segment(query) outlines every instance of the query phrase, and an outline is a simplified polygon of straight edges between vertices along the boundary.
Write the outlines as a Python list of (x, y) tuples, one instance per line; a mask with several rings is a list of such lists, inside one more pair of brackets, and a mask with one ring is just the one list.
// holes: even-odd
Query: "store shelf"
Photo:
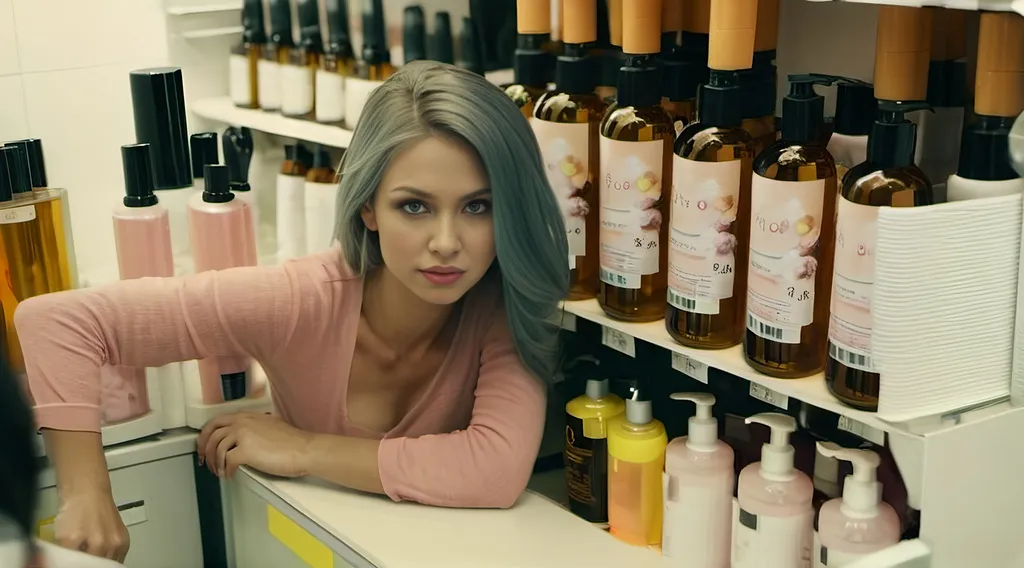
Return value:
[(236, 0), (232, 2), (216, 2), (200, 4), (190, 4), (170, 6), (166, 8), (166, 13), (172, 16), (183, 16), (197, 14), (202, 14), (224, 12), (238, 11), (242, 9), (242, 5), (240, 1)]
[(180, 33), (182, 38), (189, 39), (201, 39), (228, 36), (238, 34), (240, 34), (243, 30), (242, 26), (229, 26), (223, 27), (188, 31)]
[(277, 113), (236, 107), (228, 96), (199, 100), (191, 105), (191, 111), (201, 117), (235, 126), (243, 126), (254, 130), (337, 148), (346, 148), (351, 141), (352, 132), (339, 127), (321, 124), (315, 122), (284, 117)]
[(938, 7), (971, 11), (1014, 11), (1024, 15), (1024, 0), (807, 0), (813, 2), (827, 2), (838, 1), (850, 3), (880, 4), (916, 7)]

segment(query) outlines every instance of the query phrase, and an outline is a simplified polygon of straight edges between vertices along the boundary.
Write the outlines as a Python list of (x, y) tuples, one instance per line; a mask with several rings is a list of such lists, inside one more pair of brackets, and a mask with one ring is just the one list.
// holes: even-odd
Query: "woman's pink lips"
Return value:
[(437, 271), (430, 269), (420, 271), (427, 280), (433, 284), (438, 285), (450, 285), (456, 282), (463, 276), (464, 272), (459, 270), (444, 268)]

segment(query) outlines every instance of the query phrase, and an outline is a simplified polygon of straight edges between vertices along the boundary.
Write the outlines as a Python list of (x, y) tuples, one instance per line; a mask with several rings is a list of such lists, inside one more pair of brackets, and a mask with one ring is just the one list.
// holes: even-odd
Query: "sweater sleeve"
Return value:
[(546, 413), (546, 387), (524, 368), (514, 346), (504, 317), (497, 317), (485, 337), (478, 380), (470, 423), (466, 430), (414, 438), (393, 438), (382, 440), (378, 454), (378, 467), (384, 491), (394, 500), (408, 500), (436, 506), (490, 508), (506, 508), (512, 506), (526, 488), (540, 447)]
[(101, 419), (100, 401), (100, 369), (104, 364), (154, 368), (174, 362), (217, 356), (248, 355), (263, 361), (285, 343), (295, 324), (301, 277), (293, 264), (284, 266), (239, 268), (178, 278), (148, 278), (124, 281), (100, 287), (38, 296), (20, 303), (13, 317), (23, 350), (29, 388), (36, 405), (36, 421), (40, 427), (64, 430), (99, 431)]

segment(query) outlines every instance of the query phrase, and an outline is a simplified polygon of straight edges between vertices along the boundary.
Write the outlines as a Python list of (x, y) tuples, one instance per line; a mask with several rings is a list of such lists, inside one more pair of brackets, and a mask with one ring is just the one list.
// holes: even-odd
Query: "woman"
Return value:
[(127, 534), (112, 501), (101, 448), (98, 373), (102, 364), (148, 367), (204, 357), (249, 355), (262, 364), (273, 386), (277, 415), (240, 414), (216, 418), (204, 427), (199, 439), (199, 455), (217, 475), (230, 476), (240, 464), (280, 476), (315, 476), (352, 488), (433, 505), (465, 507), (509, 507), (527, 484), (543, 430), (546, 389), (541, 380), (551, 375), (557, 354), (557, 326), (549, 323), (568, 287), (567, 249), (561, 217), (542, 168), (533, 135), (513, 103), (479, 76), (447, 65), (419, 62), (408, 65), (378, 88), (369, 99), (342, 165), (336, 232), (341, 249), (272, 266), (210, 272), (179, 279), (146, 279), (34, 298), (22, 304), (15, 316), (39, 423), (56, 469), (63, 504), (57, 528), (62, 544), (120, 560), (127, 549)]

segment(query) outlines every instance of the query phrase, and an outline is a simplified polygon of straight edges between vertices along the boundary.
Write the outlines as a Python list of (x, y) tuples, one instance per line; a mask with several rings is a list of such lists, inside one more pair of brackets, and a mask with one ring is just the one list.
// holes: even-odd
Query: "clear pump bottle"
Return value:
[(254, 109), (259, 107), (259, 87), (258, 72), (259, 64), (267, 38), (264, 27), (263, 9), (262, 0), (245, 0), (242, 13), (242, 41), (231, 48), (229, 59), (229, 90), (232, 101), (237, 107)]
[(263, 110), (272, 111), (280, 111), (282, 107), (282, 87), (283, 77), (281, 71), (282, 67), (288, 64), (291, 56), (291, 52), (295, 47), (292, 28), (289, 0), (270, 0), (270, 36), (262, 52), (262, 57), (258, 65), (258, 86), (260, 97), (260, 106)]

